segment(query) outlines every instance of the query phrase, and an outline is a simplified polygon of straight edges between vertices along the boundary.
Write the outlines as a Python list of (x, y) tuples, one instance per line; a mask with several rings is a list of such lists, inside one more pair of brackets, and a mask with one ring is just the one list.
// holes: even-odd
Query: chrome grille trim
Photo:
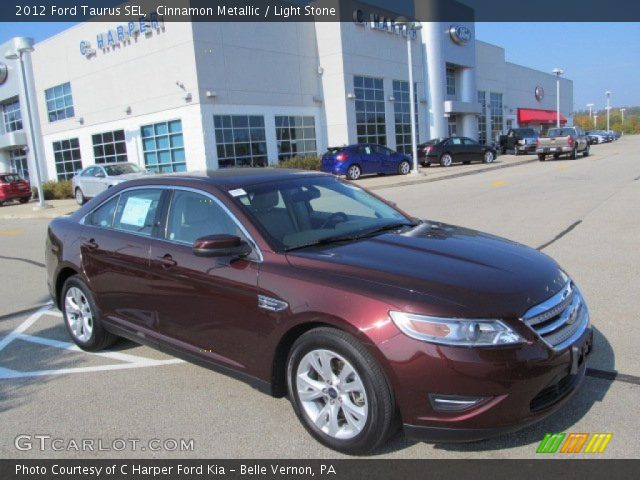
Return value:
[(577, 288), (570, 280), (558, 293), (542, 303), (531, 308), (523, 315), (522, 320), (543, 342), (556, 351), (562, 350), (580, 338), (589, 325), (589, 313), (585, 302)]

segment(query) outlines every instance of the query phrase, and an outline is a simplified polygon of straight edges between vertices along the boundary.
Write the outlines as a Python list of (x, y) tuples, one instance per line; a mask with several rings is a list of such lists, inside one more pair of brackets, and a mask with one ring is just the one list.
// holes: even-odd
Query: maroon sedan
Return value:
[(583, 378), (593, 336), (587, 307), (576, 285), (551, 258), (528, 247), (469, 229), (414, 218), (360, 187), (321, 173), (281, 169), (226, 169), (211, 173), (151, 177), (123, 183), (104, 192), (70, 216), (51, 221), (48, 233), (46, 255), (49, 288), (74, 342), (88, 351), (107, 347), (119, 337), (129, 338), (233, 375), (274, 396), (288, 395), (301, 424), (321, 443), (345, 453), (364, 453), (381, 446), (401, 424), (407, 436), (430, 441), (471, 441), (517, 429), (558, 409), (576, 390)]
[(4, 203), (13, 200), (19, 200), (20, 203), (25, 203), (29, 201), (32, 194), (29, 182), (21, 178), (19, 175), (11, 173), (0, 173), (0, 206)]

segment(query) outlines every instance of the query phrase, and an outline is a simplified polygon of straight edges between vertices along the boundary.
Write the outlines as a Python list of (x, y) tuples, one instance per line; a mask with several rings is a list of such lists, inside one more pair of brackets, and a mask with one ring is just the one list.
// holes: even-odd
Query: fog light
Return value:
[(462, 412), (476, 407), (488, 401), (491, 397), (469, 396), (449, 395), (429, 394), (429, 399), (434, 410), (444, 412)]

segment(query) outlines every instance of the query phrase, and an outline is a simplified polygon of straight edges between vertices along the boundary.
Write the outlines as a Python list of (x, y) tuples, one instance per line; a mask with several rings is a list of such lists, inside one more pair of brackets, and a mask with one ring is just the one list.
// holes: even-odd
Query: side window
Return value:
[(359, 153), (367, 155), (371, 155), (372, 153), (372, 149), (369, 145), (359, 146)]
[(199, 238), (209, 235), (223, 234), (236, 235), (242, 235), (237, 226), (224, 209), (215, 201), (211, 198), (202, 194), (189, 191), (175, 190), (173, 196), (170, 207), (167, 222), (166, 239), (192, 245)]
[(459, 138), (452, 138), (451, 140), (451, 144), (454, 145), (460, 145), (462, 144), (462, 140)]
[(477, 142), (476, 142), (471, 139), (467, 138), (463, 138), (462, 140), (464, 145), (473, 146), (473, 145), (477, 145)]
[(95, 171), (95, 167), (90, 167), (82, 172), (81, 176), (86, 177), (93, 176)]
[(123, 193), (118, 204), (113, 225), (114, 229), (150, 236), (157, 220), (158, 210), (158, 205), (163, 191), (159, 189), (140, 189)]
[(94, 167), (93, 176), (96, 177), (101, 178), (105, 178), (105, 174), (103, 169), (100, 167)]
[(98, 227), (107, 228), (111, 228), (116, 207), (120, 196), (118, 195), (100, 206), (87, 216), (85, 220), (85, 224)]

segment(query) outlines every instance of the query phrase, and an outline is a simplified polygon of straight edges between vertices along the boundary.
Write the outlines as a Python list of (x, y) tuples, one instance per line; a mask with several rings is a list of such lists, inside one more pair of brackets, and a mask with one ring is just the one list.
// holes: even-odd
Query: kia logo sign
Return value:
[(540, 102), (544, 97), (544, 89), (540, 86), (536, 86), (534, 93), (536, 100)]
[(449, 30), (452, 41), (459, 45), (465, 45), (470, 41), (472, 36), (471, 31), (469, 28), (463, 25), (452, 25)]

